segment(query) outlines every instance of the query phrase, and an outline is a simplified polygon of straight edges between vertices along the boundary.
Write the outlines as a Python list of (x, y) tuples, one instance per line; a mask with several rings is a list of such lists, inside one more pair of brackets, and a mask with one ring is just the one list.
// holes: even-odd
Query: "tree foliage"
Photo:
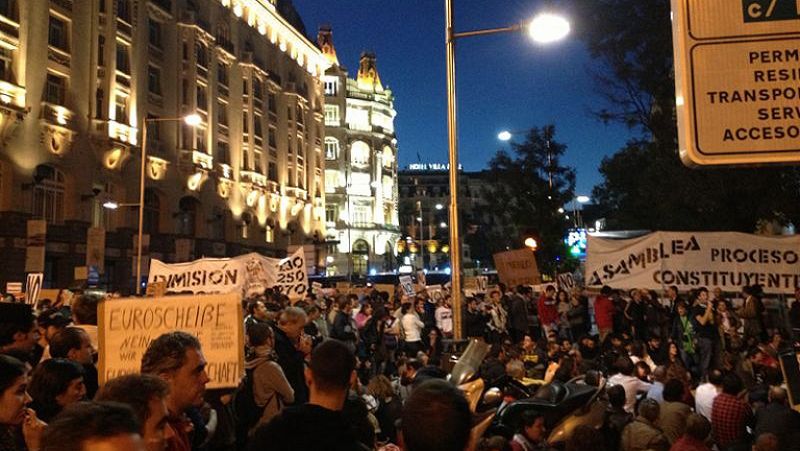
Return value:
[(761, 219), (797, 223), (800, 218), (800, 174), (795, 167), (721, 168), (687, 168), (680, 162), (677, 150), (677, 132), (674, 105), (673, 59), (669, 1), (660, 0), (577, 0), (576, 5), (581, 24), (579, 33), (599, 68), (595, 74), (598, 86), (607, 103), (595, 112), (601, 120), (619, 122), (640, 133), (640, 138), (632, 141), (602, 162), (600, 169), (604, 181), (593, 190), (593, 197), (605, 211), (609, 229), (691, 230), (732, 230), (752, 232)]
[(511, 143), (512, 153), (501, 150), (497, 152), (490, 162), (488, 174), (492, 181), (493, 204), (489, 206), (496, 223), (489, 238), (496, 250), (522, 248), (525, 237), (536, 237), (539, 244), (537, 258), (542, 271), (551, 272), (557, 260), (564, 261), (566, 254), (562, 241), (568, 225), (558, 209), (573, 198), (575, 183), (575, 170), (560, 164), (559, 160), (566, 150), (565, 145), (555, 141), (555, 126), (549, 125), (542, 128), (532, 128), (523, 143)]

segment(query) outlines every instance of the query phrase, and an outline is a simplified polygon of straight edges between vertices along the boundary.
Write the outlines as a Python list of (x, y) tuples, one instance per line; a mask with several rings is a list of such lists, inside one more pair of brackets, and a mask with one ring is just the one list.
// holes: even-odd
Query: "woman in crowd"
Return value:
[(244, 369), (252, 371), (253, 383), (253, 394), (256, 405), (263, 409), (262, 414), (255, 427), (267, 422), (281, 411), (284, 406), (294, 402), (294, 392), (282, 369), (275, 360), (274, 348), (275, 340), (274, 334), (270, 326), (264, 323), (259, 323), (251, 326), (247, 331), (248, 338), (253, 350), (253, 356), (246, 361)]
[(86, 388), (84, 384), (84, 370), (80, 364), (66, 359), (56, 358), (40, 363), (33, 372), (28, 392), (33, 400), (31, 405), (41, 419), (46, 422), (50, 422), (56, 415), (68, 405), (84, 400), (86, 393)]
[(378, 406), (375, 412), (375, 416), (378, 421), (379, 427), (379, 431), (377, 431), (377, 438), (379, 442), (386, 442), (397, 443), (396, 425), (396, 421), (400, 418), (402, 410), (402, 403), (395, 393), (390, 380), (385, 375), (379, 375), (372, 378), (367, 386), (367, 393), (375, 398), (378, 402)]
[(422, 339), (421, 336), (424, 325), (414, 308), (413, 304), (409, 303), (405, 303), (402, 307), (401, 328), (404, 344), (404, 350), (407, 356), (415, 357), (419, 351), (423, 349)]
[(0, 451), (15, 451), (38, 450), (40, 435), (46, 425), (38, 419), (34, 410), (26, 408), (26, 404), (31, 400), (27, 392), (29, 366), (10, 356), (0, 355)]

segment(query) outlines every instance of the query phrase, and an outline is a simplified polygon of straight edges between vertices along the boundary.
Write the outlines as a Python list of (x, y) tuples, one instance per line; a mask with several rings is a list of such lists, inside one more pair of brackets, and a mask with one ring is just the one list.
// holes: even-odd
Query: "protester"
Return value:
[(33, 409), (26, 407), (30, 400), (27, 390), (29, 379), (28, 374), (29, 370), (25, 363), (6, 355), (0, 355), (0, 450), (7, 451), (14, 451), (35, 450), (39, 449), (41, 435), (46, 424), (38, 419), (36, 413)]
[(102, 402), (116, 402), (126, 405), (132, 409), (140, 426), (140, 433), (147, 451), (162, 451), (166, 449), (167, 441), (175, 435), (175, 431), (168, 425), (168, 413), (166, 401), (169, 390), (169, 385), (159, 377), (147, 374), (139, 375), (124, 375), (108, 381), (96, 395), (95, 401)]
[(546, 430), (543, 415), (531, 411), (527, 411), (522, 414), (520, 425), (520, 429), (513, 437), (510, 444), (512, 451), (534, 451), (543, 447), (543, 443), (546, 438)]
[(362, 449), (357, 440), (354, 432), (346, 421), (342, 413), (348, 389), (355, 379), (355, 357), (345, 344), (337, 340), (328, 340), (313, 350), (309, 367), (305, 368), (305, 376), (310, 392), (309, 402), (305, 404), (288, 407), (266, 424), (257, 428), (249, 445), (248, 449), (252, 451), (269, 450), (307, 450), (322, 449), (347, 451)]
[(763, 434), (768, 433), (774, 434), (778, 441), (779, 449), (786, 450), (796, 450), (800, 449), (800, 413), (794, 410), (789, 407), (786, 389), (779, 386), (774, 386), (769, 389), (769, 401), (767, 405), (758, 410), (755, 414), (755, 425), (753, 429), (753, 434), (757, 437)]
[(537, 304), (537, 312), (543, 336), (549, 338), (551, 332), (557, 332), (558, 313), (556, 304), (555, 293), (556, 291), (554, 286), (548, 285), (545, 290), (545, 291), (539, 298)]
[(684, 391), (684, 385), (679, 379), (671, 379), (664, 385), (663, 396), (663, 401), (660, 405), (660, 411), (658, 425), (661, 429), (671, 445), (685, 433), (687, 418), (691, 412), (691, 408), (682, 402)]
[(411, 357), (415, 357), (419, 351), (423, 350), (422, 337), (421, 337), (424, 324), (411, 303), (405, 303), (401, 308), (402, 316), (400, 320), (400, 329), (402, 334), (403, 344), (403, 349), (407, 356)]
[(462, 392), (451, 384), (441, 380), (429, 380), (416, 387), (404, 406), (401, 423), (403, 450), (408, 451), (466, 451), (470, 439), (471, 415), (468, 403)]
[(144, 447), (140, 433), (140, 427), (131, 408), (123, 404), (108, 402), (83, 402), (70, 407), (46, 428), (42, 437), (40, 451), (87, 451), (91, 450), (106, 451), (143, 451)]
[(619, 357), (615, 363), (615, 368), (619, 372), (608, 379), (608, 384), (612, 386), (615, 385), (621, 385), (625, 389), (626, 397), (625, 410), (629, 412), (634, 412), (634, 407), (637, 395), (641, 392), (646, 392), (651, 388), (652, 384), (643, 381), (633, 376), (634, 364), (628, 357)]
[(155, 375), (166, 381), (169, 387), (169, 393), (166, 399), (166, 403), (169, 414), (169, 425), (176, 434), (167, 439), (167, 450), (172, 451), (188, 451), (192, 449), (192, 435), (205, 432), (196, 428), (189, 417), (190, 409), (203, 406), (206, 385), (210, 380), (205, 369), (207, 363), (203, 355), (199, 340), (192, 335), (180, 331), (163, 334), (151, 342), (142, 358), (141, 373)]
[(75, 327), (68, 327), (59, 331), (50, 339), (49, 346), (50, 355), (54, 358), (65, 358), (81, 365), (84, 370), (84, 382), (87, 398), (92, 399), (95, 395), (99, 386), (97, 369), (94, 364), (94, 356), (89, 336), (83, 329)]
[(657, 451), (667, 451), (670, 447), (669, 443), (666, 437), (657, 425), (660, 412), (659, 404), (652, 400), (646, 399), (639, 405), (639, 414), (634, 421), (627, 425), (622, 433), (620, 451), (642, 451), (646, 450)]
[(685, 434), (676, 441), (669, 450), (671, 451), (711, 451), (706, 443), (711, 432), (711, 425), (708, 419), (702, 415), (694, 413), (688, 416), (686, 420), (686, 429)]
[(246, 333), (250, 326), (260, 323), (264, 323), (268, 321), (268, 312), (264, 302), (259, 299), (255, 300), (251, 300), (247, 305), (247, 312), (248, 314), (244, 321), (244, 329)]
[(294, 404), (302, 404), (308, 400), (308, 388), (304, 379), (304, 369), (306, 356), (311, 353), (311, 338), (303, 334), (303, 329), (306, 323), (306, 313), (298, 307), (286, 307), (279, 317), (277, 327), (274, 331), (275, 339), (274, 351), (277, 355), (277, 361), (294, 391)]
[(25, 304), (8, 303), (0, 302), (0, 353), (6, 354), (10, 351), (15, 351), (19, 352), (24, 361), (32, 365), (36, 364), (32, 353), (38, 339), (38, 332), (32, 310), (30, 306)]
[(708, 381), (699, 385), (696, 390), (695, 395), (695, 411), (699, 414), (710, 420), (712, 412), (713, 401), (720, 392), (722, 388), (723, 374), (719, 369), (712, 369), (708, 374)]
[(620, 445), (622, 433), (624, 429), (634, 418), (633, 414), (625, 410), (626, 395), (624, 389), (621, 385), (609, 386), (606, 392), (609, 403), (608, 408), (604, 414), (604, 419), (602, 429), (604, 441), (609, 450), (618, 450)]
[(66, 359), (55, 358), (43, 362), (34, 369), (28, 389), (33, 400), (31, 406), (43, 421), (49, 422), (62, 410), (71, 404), (84, 400), (86, 396), (86, 388), (83, 381), (84, 375), (83, 367), (77, 363)]
[(284, 406), (294, 403), (294, 391), (279, 364), (275, 362), (273, 355), (274, 351), (275, 338), (272, 329), (266, 324), (253, 324), (247, 332), (250, 343), (254, 350), (254, 355), (245, 362), (245, 369), (252, 373), (252, 386), (255, 405), (262, 409), (262, 413), (255, 426), (266, 423), (280, 412)]
[(740, 377), (734, 373), (729, 373), (724, 376), (722, 383), (722, 391), (713, 401), (711, 420), (714, 439), (720, 450), (724, 451), (735, 446), (746, 444), (748, 440), (747, 433), (747, 427), (752, 426), (753, 416), (750, 406), (739, 397), (743, 389), (743, 385)]
[(83, 295), (73, 296), (71, 306), (72, 317), (74, 326), (82, 329), (88, 334), (93, 351), (96, 353), (98, 348), (98, 304), (101, 297), (90, 295)]

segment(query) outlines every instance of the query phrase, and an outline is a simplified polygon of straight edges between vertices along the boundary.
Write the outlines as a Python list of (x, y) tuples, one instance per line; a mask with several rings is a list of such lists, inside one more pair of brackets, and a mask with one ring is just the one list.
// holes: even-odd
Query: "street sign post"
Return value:
[(688, 165), (728, 165), (800, 162), (800, 0), (672, 0), (677, 118), (681, 160)]

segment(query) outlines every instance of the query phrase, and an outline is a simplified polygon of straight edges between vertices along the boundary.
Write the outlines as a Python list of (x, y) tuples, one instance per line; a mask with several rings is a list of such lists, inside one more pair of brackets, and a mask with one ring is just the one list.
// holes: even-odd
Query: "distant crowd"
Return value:
[[(0, 451), (89, 450), (361, 450), (545, 450), (551, 427), (541, 415), (525, 415), (514, 436), (472, 437), (473, 412), (462, 393), (445, 380), (459, 344), (453, 340), (453, 312), (449, 295), (436, 302), (424, 291), (410, 297), (398, 286), (392, 294), (364, 287), (343, 295), (331, 289), (293, 301), (271, 289), (242, 301), (245, 338), (245, 372), (237, 389), (206, 390), (209, 381), (201, 342), (193, 335), (177, 331), (154, 337), (141, 361), (141, 374), (118, 377), (98, 386), (98, 297), (79, 293), (70, 299), (41, 300), (37, 309), (22, 303), (0, 302)], [(636, 289), (625, 291), (605, 287), (597, 294), (578, 289), (567, 292), (548, 284), (540, 294), (525, 286), (507, 287), (501, 284), (463, 300), (463, 335), (492, 345), (477, 375), (488, 383), (504, 376), (533, 387), (567, 383), (579, 376), (605, 381), (603, 400), (609, 404), (601, 425), (576, 429), (565, 445), (570, 450), (773, 450), (800, 449), (800, 420), (791, 405), (779, 358), (794, 348), (794, 329), (800, 329), (800, 302), (793, 302), (784, 319), (767, 311), (760, 286), (745, 287), (735, 305), (721, 290), (700, 288), (684, 294), (672, 286), (663, 293)]]

